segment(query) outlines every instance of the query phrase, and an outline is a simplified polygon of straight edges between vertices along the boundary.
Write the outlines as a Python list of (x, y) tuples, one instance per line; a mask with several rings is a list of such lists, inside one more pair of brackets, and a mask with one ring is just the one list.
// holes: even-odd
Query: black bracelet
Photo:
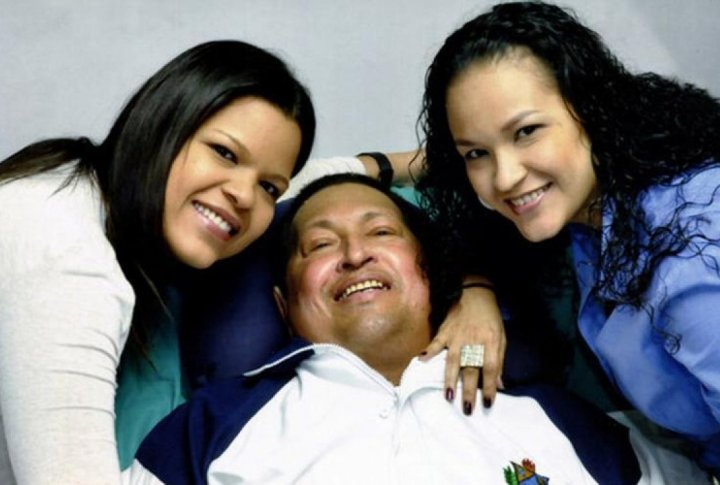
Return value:
[(495, 290), (494, 286), (490, 283), (480, 282), (471, 282), (469, 283), (464, 283), (461, 287), (463, 290), (469, 288), (484, 288), (493, 291)]
[(389, 187), (391, 186), (394, 173), (392, 166), (388, 158), (385, 154), (378, 152), (364, 152), (357, 155), (357, 157), (366, 156), (373, 158), (379, 166), (379, 172), (378, 179), (384, 186)]

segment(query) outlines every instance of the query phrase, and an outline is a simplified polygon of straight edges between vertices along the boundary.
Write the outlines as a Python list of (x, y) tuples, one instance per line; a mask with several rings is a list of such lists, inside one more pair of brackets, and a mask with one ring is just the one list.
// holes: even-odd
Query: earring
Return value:
[(478, 196), (478, 199), (481, 205), (487, 209), (491, 211), (492, 211), (496, 210), (488, 203)]

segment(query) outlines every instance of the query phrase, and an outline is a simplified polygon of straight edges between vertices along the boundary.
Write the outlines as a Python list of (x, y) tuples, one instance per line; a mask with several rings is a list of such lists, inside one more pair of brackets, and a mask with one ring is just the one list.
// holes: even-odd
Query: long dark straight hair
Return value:
[(136, 293), (137, 301), (133, 318), (133, 337), (144, 346), (149, 318), (143, 315), (162, 304), (157, 288), (165, 272), (177, 265), (164, 238), (162, 225), (166, 184), (171, 166), (185, 142), (207, 119), (239, 97), (252, 96), (266, 100), (298, 123), (302, 134), (301, 146), (293, 174), (300, 170), (309, 156), (315, 133), (315, 115), (308, 92), (296, 79), (282, 60), (265, 50), (243, 42), (227, 40), (202, 43), (178, 55), (143, 84), (127, 103), (102, 143), (97, 147), (88, 138), (43, 140), (27, 147), (0, 163), (0, 183), (6, 183), (77, 161), (77, 165), (67, 183), (80, 176), (89, 176), (97, 183), (107, 210), (106, 233), (117, 254), (118, 261)]

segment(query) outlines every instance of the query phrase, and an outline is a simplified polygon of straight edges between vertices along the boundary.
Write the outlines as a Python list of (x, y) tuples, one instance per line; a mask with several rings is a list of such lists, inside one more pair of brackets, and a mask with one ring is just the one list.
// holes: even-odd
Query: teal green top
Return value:
[(408, 186), (393, 186), (392, 189), (394, 192), (403, 197), (403, 198), (417, 206), (419, 206), (420, 196), (418, 192), (414, 187)]
[(150, 361), (128, 345), (121, 360), (115, 404), (116, 418), (116, 437), (121, 470), (131, 465), (137, 449), (144, 438), (157, 423), (179, 405), (186, 401), (189, 394), (181, 365), (177, 324), (169, 319), (163, 319), (164, 323), (156, 331), (150, 341)]

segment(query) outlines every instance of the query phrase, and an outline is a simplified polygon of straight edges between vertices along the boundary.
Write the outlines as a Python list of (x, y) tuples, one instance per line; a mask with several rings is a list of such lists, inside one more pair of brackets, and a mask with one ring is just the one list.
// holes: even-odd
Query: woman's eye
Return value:
[(530, 125), (522, 127), (516, 131), (516, 136), (515, 134), (516, 139), (527, 137), (531, 135), (538, 129), (542, 126), (540, 125), (536, 124), (534, 125)]
[(488, 152), (486, 150), (478, 149), (474, 149), (467, 151), (463, 156), (463, 157), (466, 161), (470, 161), (478, 159), (485, 156)]
[(233, 152), (222, 145), (216, 144), (212, 144), (211, 147), (218, 155), (225, 159), (234, 163), (236, 162), (236, 158)]
[(260, 182), (261, 187), (275, 200), (276, 200), (280, 197), (281, 193), (280, 189), (275, 185), (269, 182), (261, 181), (263, 182)]

